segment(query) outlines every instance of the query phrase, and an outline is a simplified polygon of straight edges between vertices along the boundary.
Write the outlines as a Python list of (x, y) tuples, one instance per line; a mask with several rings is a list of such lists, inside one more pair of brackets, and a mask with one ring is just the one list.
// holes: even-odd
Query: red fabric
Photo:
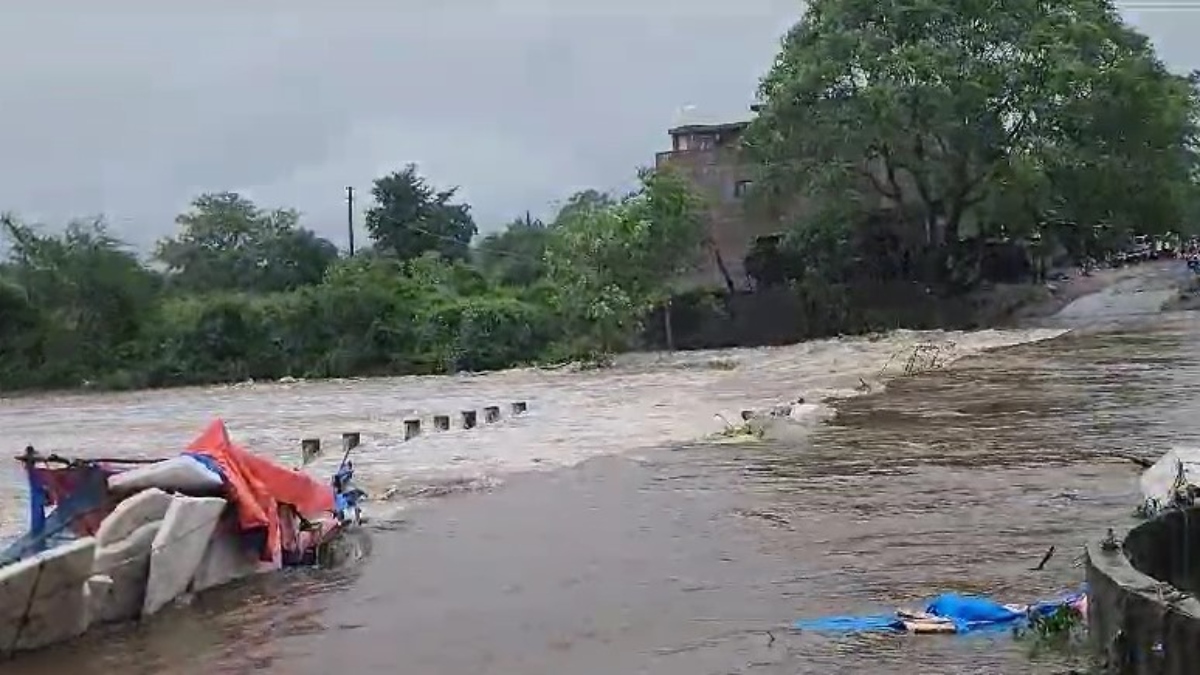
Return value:
[[(45, 489), (48, 504), (59, 506), (72, 495), (88, 489), (88, 483), (98, 481), (102, 485), (106, 485), (107, 476), (114, 472), (96, 467), (86, 465), (50, 468), (32, 468), (35, 479)], [(113, 509), (115, 505), (107, 496), (105, 491), (98, 496), (101, 500), (94, 509), (79, 514), (70, 521), (68, 527), (78, 536), (92, 536), (97, 532), (102, 521)]]
[(228, 498), (235, 506), (242, 531), (266, 529), (267, 537), (263, 560), (272, 560), (280, 549), (279, 504), (291, 504), (301, 515), (314, 516), (334, 509), (334, 494), (332, 486), (324, 484), (301, 472), (282, 467), (268, 459), (255, 455), (231, 442), (224, 422), (218, 418), (188, 447), (187, 451), (209, 456), (220, 466), (228, 484)]

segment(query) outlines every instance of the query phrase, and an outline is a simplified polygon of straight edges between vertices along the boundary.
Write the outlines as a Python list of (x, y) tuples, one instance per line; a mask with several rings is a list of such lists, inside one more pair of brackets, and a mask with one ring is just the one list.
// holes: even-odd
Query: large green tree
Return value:
[(1049, 216), (1090, 224), (1114, 220), (1155, 232), (1176, 227), (1192, 178), (1195, 90), (1191, 81), (1168, 73), (1145, 38), (1123, 24), (1113, 4), (1100, 0), (1034, 0), (945, 2), (941, 0), (814, 0), (785, 40), (776, 62), (761, 84), (762, 109), (746, 135), (747, 150), (762, 168), (759, 196), (786, 206), (798, 192), (811, 197), (819, 213), (851, 205), (866, 211), (901, 202), (916, 207), (923, 238), (934, 247), (958, 242), (970, 222), (984, 229), (997, 225), (1030, 232)]
[(14, 335), (11, 325), (0, 331), (2, 344), (19, 345), (3, 366), (11, 373), (21, 368), (33, 380), (43, 384), (78, 384), (83, 377), (116, 366), (136, 355), (135, 343), (140, 336), (143, 322), (151, 312), (160, 281), (121, 242), (109, 234), (103, 220), (72, 221), (61, 235), (47, 234), (10, 216), (0, 217), (0, 233), (9, 243), (9, 259), (1, 293), (5, 319), (21, 327), (23, 335)]
[(637, 331), (645, 314), (671, 296), (673, 283), (691, 270), (699, 257), (704, 234), (702, 202), (686, 181), (670, 171), (640, 171), (641, 189), (617, 202), (606, 199), (582, 199), (570, 206), (556, 224), (545, 255), (550, 275), (556, 286), (559, 305), (580, 331), (590, 331), (599, 348), (607, 351), (619, 348)]
[(474, 259), (479, 268), (491, 278), (505, 285), (524, 287), (531, 286), (546, 276), (544, 257), (547, 244), (552, 235), (549, 228), (541, 221), (527, 216), (516, 219), (507, 225), (502, 231), (489, 234), (475, 246)]
[(469, 245), (477, 230), (468, 204), (454, 202), (458, 188), (439, 190), (431, 186), (418, 172), (416, 165), (410, 164), (401, 170), (375, 180), (372, 191), (376, 204), (367, 211), (365, 222), (376, 250), (406, 261), (417, 258), (428, 252), (435, 252), (448, 259), (465, 260), (469, 255)]
[(555, 224), (566, 222), (576, 213), (612, 207), (619, 203), (611, 194), (593, 189), (586, 189), (574, 193), (561, 204), (553, 222)]
[(488, 235), (479, 242), (475, 249), (474, 261), (488, 276), (505, 285), (520, 287), (529, 287), (546, 278), (548, 271), (545, 258), (547, 248), (556, 228), (561, 224), (570, 222), (576, 215), (617, 206), (617, 200), (607, 193), (592, 189), (577, 191), (562, 202), (553, 220), (548, 224), (527, 214), (510, 222), (502, 231)]
[(172, 285), (180, 290), (197, 291), (238, 290), (264, 292), (284, 291), (318, 283), (338, 254), (336, 246), (299, 225), (299, 213), (290, 209), (263, 210), (246, 197), (232, 192), (202, 194), (192, 202), (191, 208), (175, 219), (181, 230), (176, 236), (159, 241), (156, 257), (166, 265)]

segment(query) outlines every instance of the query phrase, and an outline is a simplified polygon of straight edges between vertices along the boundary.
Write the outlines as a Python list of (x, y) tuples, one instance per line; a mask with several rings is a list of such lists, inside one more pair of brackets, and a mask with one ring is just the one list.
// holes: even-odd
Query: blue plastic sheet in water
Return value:
[[(1018, 611), (985, 597), (948, 593), (937, 596), (926, 606), (925, 613), (949, 620), (954, 624), (956, 633), (960, 634), (987, 628), (1008, 627), (1027, 620), (1028, 614), (1024, 611)], [(797, 621), (792, 624), (793, 629), (806, 631), (836, 633), (883, 632), (905, 632), (906, 628), (899, 616), (893, 615), (839, 616)], [(1056, 600), (1038, 603), (1030, 607), (1029, 611), (1039, 614), (1049, 614), (1063, 606), (1077, 603), (1085, 593), (1079, 592)]]
[(860, 616), (837, 616), (806, 620), (798, 620), (793, 623), (792, 628), (798, 630), (832, 633), (895, 632), (905, 632), (905, 626), (894, 613), (890, 615)]
[(1006, 626), (1014, 622), (1025, 618), (1025, 612), (1014, 610), (988, 598), (973, 596), (967, 596), (950, 593), (938, 596), (926, 608), (926, 613), (951, 620), (955, 626), (956, 633), (965, 633), (978, 628), (997, 626)]

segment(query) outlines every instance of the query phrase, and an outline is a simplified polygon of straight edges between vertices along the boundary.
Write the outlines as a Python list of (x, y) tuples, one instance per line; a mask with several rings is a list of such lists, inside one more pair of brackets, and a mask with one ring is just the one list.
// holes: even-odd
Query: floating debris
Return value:
[(880, 632), (926, 634), (962, 634), (987, 629), (1037, 627), (1052, 617), (1067, 615), (1084, 617), (1087, 611), (1086, 589), (1052, 600), (1026, 605), (1006, 605), (985, 597), (947, 593), (934, 598), (923, 611), (898, 609), (893, 614), (862, 616), (839, 616), (797, 621), (792, 624), (793, 630), (835, 633), (859, 633)]

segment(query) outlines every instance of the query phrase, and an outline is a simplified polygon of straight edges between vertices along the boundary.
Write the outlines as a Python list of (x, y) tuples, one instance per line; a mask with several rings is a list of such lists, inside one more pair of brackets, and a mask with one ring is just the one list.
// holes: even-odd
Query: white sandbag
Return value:
[(1181, 479), (1184, 485), (1200, 486), (1200, 448), (1175, 447), (1168, 451), (1150, 467), (1143, 472), (1140, 478), (1140, 487), (1143, 497), (1143, 512), (1151, 515), (1171, 504), (1173, 496), (1180, 486)]
[(103, 595), (90, 599), (91, 619), (92, 623), (108, 623), (135, 619), (140, 615), (144, 600), (153, 543), (162, 525), (161, 520), (141, 525), (125, 538), (103, 546), (97, 549), (92, 576), (105, 576), (110, 580), (106, 587), (96, 589), (96, 593), (103, 591)]
[(210, 537), (207, 547), (193, 576), (191, 590), (196, 593), (232, 582), (255, 574), (262, 571), (254, 554), (243, 548), (237, 534), (218, 527)]
[(220, 475), (210, 469), (197, 459), (187, 455), (181, 455), (171, 459), (142, 466), (111, 475), (108, 480), (109, 488), (116, 492), (126, 493), (151, 488), (158, 488), (166, 491), (195, 496), (213, 496), (222, 494), (224, 490), (224, 483)]
[(124, 540), (144, 525), (161, 521), (172, 503), (172, 496), (158, 489), (150, 489), (138, 493), (118, 503), (111, 513), (102, 521), (95, 535), (99, 546), (104, 547)]
[(176, 496), (154, 541), (142, 612), (143, 617), (152, 615), (179, 596), (186, 592), (208, 548), (219, 519), (226, 506), (226, 500), (218, 498), (199, 498)]
[(95, 556), (95, 540), (89, 537), (64, 544), (0, 569), (0, 658), (8, 657), (13, 652), (39, 648), (81, 635), (87, 628), (87, 597), (85, 587)]
[(85, 584), (84, 592), (86, 597), (87, 611), (86, 616), (81, 618), (85, 630), (99, 623), (98, 619), (102, 615), (105, 605), (112, 594), (113, 580), (106, 575), (93, 574)]

